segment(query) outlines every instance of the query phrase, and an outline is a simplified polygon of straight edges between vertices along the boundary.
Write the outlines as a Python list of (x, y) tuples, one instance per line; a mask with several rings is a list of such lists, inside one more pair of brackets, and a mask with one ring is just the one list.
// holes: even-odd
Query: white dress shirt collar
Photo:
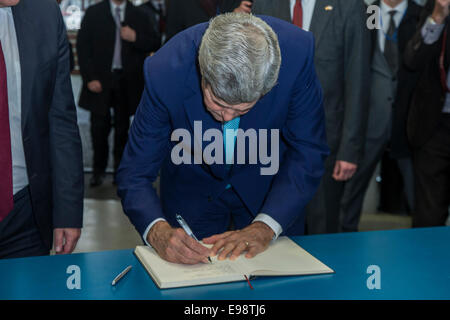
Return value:
[(155, 8), (159, 8), (159, 6), (162, 6), (163, 9), (165, 6), (165, 2), (162, 0), (151, 0), (152, 3)]
[[(398, 4), (398, 5), (393, 8), (389, 6), (382, 0), (381, 3), (380, 7), (383, 20), (383, 22), (386, 21), (385, 17), (389, 17), (389, 12), (393, 10), (397, 11), (396, 15), (393, 17), (397, 27), (399, 25), (401, 21), (408, 6), (408, 1), (404, 0)], [(386, 23), (387, 25), (389, 20), (388, 19)]]
[[(303, 16), (303, 29), (307, 31), (309, 31), (311, 23), (313, 16), (316, 0), (301, 0), (302, 2)], [(290, 4), (291, 22), (293, 19), (294, 12), (294, 8), (296, 1), (297, 0), (290, 0)]]
[(397, 28), (399, 26), (403, 18), (408, 7), (408, 1), (406, 0), (403, 1), (393, 8), (389, 6), (382, 0), (380, 7), (380, 13), (382, 21), (382, 29), (378, 30), (378, 35), (379, 45), (382, 52), (384, 52), (386, 38), (385, 35), (388, 31), (390, 20), (390, 16), (389, 12), (392, 10), (396, 10), (397, 12), (394, 18), (395, 23)]
[(0, 27), (0, 36), (5, 35), (6, 29), (7, 28), (3, 28), (4, 25), (6, 25), (6, 20), (8, 16), (8, 15), (12, 14), (12, 12), (11, 7), (0, 7), (0, 19), (2, 19), (0, 24), (2, 27), (1, 29)]
[(111, 11), (113, 18), (115, 17), (116, 8), (118, 7), (120, 8), (121, 22), (123, 22), (124, 21), (125, 13), (127, 2), (127, 0), (123, 1), (120, 5), (115, 4), (112, 0), (108, 0), (110, 1)]

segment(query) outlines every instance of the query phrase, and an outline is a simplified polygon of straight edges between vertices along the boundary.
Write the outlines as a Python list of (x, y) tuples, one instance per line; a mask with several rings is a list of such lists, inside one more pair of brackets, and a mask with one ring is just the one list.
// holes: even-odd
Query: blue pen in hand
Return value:
[[(187, 234), (198, 242), (200, 242), (199, 241), (193, 233), (192, 231), (186, 222), (181, 216), (177, 214), (176, 217), (177, 221), (179, 224)], [(212, 262), (209, 256), (207, 257), (209, 262), (212, 263)]]

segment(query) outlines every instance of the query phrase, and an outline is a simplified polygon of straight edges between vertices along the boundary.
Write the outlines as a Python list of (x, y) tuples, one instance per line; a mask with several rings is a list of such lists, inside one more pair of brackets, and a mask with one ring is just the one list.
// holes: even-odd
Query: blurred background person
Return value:
[(158, 34), (159, 43), (158, 47), (155, 51), (164, 44), (166, 37), (167, 13), (167, 4), (168, 0), (150, 0), (145, 3), (139, 6), (147, 15), (150, 23), (152, 27), (154, 33)]
[[(417, 74), (404, 67), (402, 57), (407, 43), (414, 34), (420, 17), (421, 7), (411, 0), (383, 0), (373, 3), (381, 8), (380, 24), (381, 28), (372, 30), (372, 51), (370, 101), (369, 108), (369, 117), (365, 143), (365, 153), (354, 176), (346, 183), (341, 208), (341, 225), (342, 231), (349, 232), (357, 231), (366, 192), (377, 165), (387, 149), (391, 149), (389, 153), (395, 157), (404, 181), (404, 189), (410, 210), (414, 208), (414, 183), (412, 161), (408, 149), (408, 142), (406, 138), (406, 110), (416, 83)], [(398, 192), (394, 196), (399, 197)]]
[(170, 0), (168, 6), (167, 36), (167, 40), (171, 38), (176, 34), (188, 28), (197, 24), (209, 21), (212, 18), (219, 14), (227, 12), (243, 12), (250, 13), (251, 11), (252, 1), (230, 0)]
[[(159, 45), (159, 38), (152, 30), (149, 20), (143, 12), (128, 1), (120, 0), (105, 0), (88, 8), (82, 21), (77, 38), (77, 45), (78, 61), (83, 81), (79, 102), (79, 106), (90, 111), (91, 132), (93, 148), (93, 175), (90, 181), (90, 186), (94, 187), (102, 184), (105, 174), (109, 153), (108, 138), (112, 125), (114, 126), (114, 174), (120, 162), (127, 140), (130, 118), (134, 113), (139, 103), (142, 94), (144, 83), (142, 70), (144, 61), (149, 52), (155, 51)], [(113, 109), (115, 119), (111, 119), (110, 107)]]
[(325, 172), (317, 193), (306, 209), (306, 230), (308, 234), (339, 232), (339, 209), (346, 181), (352, 178), (357, 169), (363, 155), (368, 113), (368, 100), (370, 65), (370, 34), (366, 24), (367, 17), (365, 3), (361, 0), (334, 0), (331, 6), (329, 0), (255, 0), (252, 9), (253, 14), (271, 15), (291, 22), (304, 29), (313, 33), (315, 37), (315, 67), (324, 92), (324, 104), (326, 119), (327, 138), (331, 153), (325, 164)]
[(405, 52), (404, 59), (407, 66), (421, 73), (414, 94), (409, 113), (407, 127), (408, 136), (413, 148), (413, 159), (415, 175), (416, 206), (413, 215), (413, 227), (444, 226), (448, 215), (450, 200), (450, 76), (449, 68), (450, 62), (450, 47), (449, 12), (450, 0), (429, 0), (424, 8), (420, 26), (415, 34), (408, 44)]

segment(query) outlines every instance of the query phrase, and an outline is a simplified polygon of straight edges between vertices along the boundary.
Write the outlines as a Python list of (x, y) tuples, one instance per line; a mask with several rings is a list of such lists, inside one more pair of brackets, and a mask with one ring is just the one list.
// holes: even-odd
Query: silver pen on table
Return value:
[[(183, 229), (187, 234), (198, 242), (200, 242), (199, 241), (194, 234), (184, 219), (178, 214), (176, 216), (177, 221)], [(209, 262), (212, 263), (211, 259), (209, 256), (207, 257)]]
[(120, 274), (116, 276), (112, 282), (113, 287), (123, 276), (124, 276), (131, 270), (132, 266), (131, 265), (127, 267), (120, 273)]

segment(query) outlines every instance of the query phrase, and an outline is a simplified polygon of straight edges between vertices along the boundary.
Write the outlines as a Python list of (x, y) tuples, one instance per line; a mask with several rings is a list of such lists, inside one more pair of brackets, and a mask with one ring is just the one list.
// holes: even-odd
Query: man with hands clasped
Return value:
[[(145, 13), (128, 1), (124, 0), (105, 0), (88, 8), (82, 22), (77, 38), (77, 49), (80, 71), (83, 81), (83, 85), (79, 100), (79, 106), (90, 111), (91, 132), (93, 148), (93, 175), (90, 181), (90, 186), (95, 187), (102, 184), (108, 160), (109, 152), (108, 137), (113, 123), (114, 125), (114, 147), (113, 151), (114, 159), (113, 163), (115, 172), (119, 164), (127, 141), (130, 118), (134, 113), (142, 93), (144, 83), (142, 72), (142, 65), (148, 53), (156, 50), (159, 46), (159, 37), (152, 27)], [(110, 109), (114, 109), (114, 118), (112, 122)]]

